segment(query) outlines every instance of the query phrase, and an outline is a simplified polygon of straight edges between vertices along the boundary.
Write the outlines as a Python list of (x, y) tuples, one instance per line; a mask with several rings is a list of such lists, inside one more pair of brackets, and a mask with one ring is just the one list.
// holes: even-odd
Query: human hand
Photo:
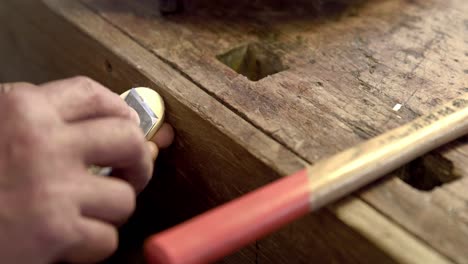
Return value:
[[(0, 234), (0, 256), (3, 263), (49, 263), (61, 261), (76, 263), (87, 263), (100, 261), (115, 251), (118, 243), (117, 226), (125, 222), (134, 209), (136, 194), (146, 186), (152, 174), (153, 160), (157, 155), (158, 147), (166, 147), (171, 143), (173, 135), (171, 126), (164, 125), (151, 144), (145, 142), (143, 132), (138, 128), (136, 113), (117, 95), (88, 78), (80, 77), (48, 83), (39, 86), (23, 83), (0, 85), (0, 118), (2, 122), (0, 126)], [(114, 177), (94, 176), (87, 171), (91, 164), (114, 167)]]

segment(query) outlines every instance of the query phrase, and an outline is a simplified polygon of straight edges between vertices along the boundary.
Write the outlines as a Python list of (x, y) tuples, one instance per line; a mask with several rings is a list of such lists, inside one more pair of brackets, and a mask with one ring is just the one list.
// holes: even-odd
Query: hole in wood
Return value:
[(161, 13), (161, 14), (166, 15), (178, 13), (182, 11), (183, 9), (183, 1), (181, 0), (159, 0), (159, 9)]
[(337, 1), (329, 0), (329, 1), (322, 2), (320, 7), (321, 11), (329, 15), (335, 14), (336, 15), (344, 12), (349, 5), (349, 3), (346, 3), (342, 1)]
[(250, 43), (233, 49), (223, 54), (217, 56), (217, 59), (238, 73), (245, 76), (252, 81), (257, 81), (274, 74), (275, 74), (288, 69), (282, 63), (279, 56), (262, 45), (258, 43)]
[(455, 173), (453, 163), (439, 155), (433, 154), (429, 154), (415, 160), (401, 168), (400, 178), (405, 182), (418, 190), (427, 191), (433, 190), (433, 189), (446, 183), (451, 182), (460, 178), (460, 176)]
[(113, 71), (113, 67), (111, 63), (107, 60), (105, 60), (105, 68), (108, 73), (112, 73)]

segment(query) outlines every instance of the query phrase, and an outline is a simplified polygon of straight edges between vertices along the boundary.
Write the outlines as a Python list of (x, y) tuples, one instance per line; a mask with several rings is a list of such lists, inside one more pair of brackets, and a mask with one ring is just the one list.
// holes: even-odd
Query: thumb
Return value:
[(172, 143), (174, 139), (174, 131), (171, 125), (164, 123), (162, 126), (151, 140), (151, 141), (155, 143), (157, 147), (162, 149), (165, 148), (169, 147)]

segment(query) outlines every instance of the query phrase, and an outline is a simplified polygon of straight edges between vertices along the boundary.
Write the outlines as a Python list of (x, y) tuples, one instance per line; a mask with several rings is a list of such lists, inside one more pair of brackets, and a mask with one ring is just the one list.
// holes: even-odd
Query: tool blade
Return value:
[(139, 95), (137, 90), (132, 88), (126, 97), (125, 102), (136, 111), (140, 119), (140, 126), (146, 136), (159, 119), (158, 117), (152, 110), (140, 95)]

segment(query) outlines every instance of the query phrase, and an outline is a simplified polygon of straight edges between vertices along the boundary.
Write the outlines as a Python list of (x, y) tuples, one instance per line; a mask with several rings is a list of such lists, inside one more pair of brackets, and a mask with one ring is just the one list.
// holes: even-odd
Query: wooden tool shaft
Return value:
[(151, 237), (145, 245), (145, 253), (150, 264), (162, 263), (175, 264), (208, 263), (216, 260), (252, 242), (307, 213), (308, 211), (317, 209), (357, 189), (413, 159), (441, 145), (464, 135), (468, 130), (468, 95), (453, 101), (430, 114), (417, 119), (410, 123), (329, 158), (319, 162), (303, 171), (279, 180), (173, 228)]

